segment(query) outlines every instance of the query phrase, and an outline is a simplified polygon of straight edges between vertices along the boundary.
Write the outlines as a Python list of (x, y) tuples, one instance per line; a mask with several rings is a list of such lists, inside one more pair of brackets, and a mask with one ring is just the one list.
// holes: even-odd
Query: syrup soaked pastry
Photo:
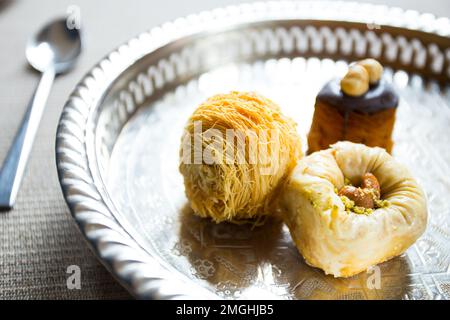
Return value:
[(333, 145), (328, 149), (314, 153), (300, 160), (280, 198), (280, 203), (285, 222), (298, 249), (305, 259), (307, 263), (337, 277), (348, 277), (364, 271), (370, 267), (399, 255), (412, 245), (425, 230), (427, 221), (427, 209), (425, 196), (421, 188), (406, 167), (399, 163), (383, 149), (349, 142), (340, 142)]
[(394, 128), (396, 111), (399, 102), (399, 98), (392, 86), (382, 77), (383, 67), (374, 59), (365, 59), (351, 66), (344, 79), (333, 79), (326, 84), (317, 95), (313, 119), (308, 138), (308, 153), (326, 149), (332, 144), (344, 140), (360, 143), (373, 147), (377, 146), (386, 149), (390, 154), (393, 148), (392, 133)]

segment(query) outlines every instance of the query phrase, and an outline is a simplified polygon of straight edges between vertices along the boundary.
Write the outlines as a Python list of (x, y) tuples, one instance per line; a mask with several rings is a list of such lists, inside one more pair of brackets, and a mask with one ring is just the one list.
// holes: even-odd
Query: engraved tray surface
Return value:
[[(77, 88), (66, 105), (61, 118), (57, 139), (57, 161), (62, 188), (74, 218), (99, 257), (124, 286), (139, 298), (316, 299), (450, 299), (450, 167), (449, 20), (379, 6), (332, 3), (306, 3), (282, 2), (255, 4), (216, 10), (181, 19), (143, 34), (121, 47), (99, 63)], [(380, 284), (373, 288), (373, 272), (365, 273), (346, 279), (337, 279), (305, 264), (293, 243), (285, 225), (270, 219), (264, 226), (255, 228), (224, 223), (218, 224), (193, 216), (184, 193), (183, 180), (178, 171), (178, 149), (184, 124), (197, 105), (212, 94), (234, 90), (254, 90), (276, 101), (285, 113), (297, 121), (304, 148), (312, 116), (315, 96), (326, 80), (345, 74), (347, 62), (366, 56), (377, 57), (386, 67), (385, 76), (396, 88), (401, 98), (394, 133), (394, 156), (409, 167), (426, 192), (429, 206), (429, 221), (427, 231), (405, 254), (379, 266)]]

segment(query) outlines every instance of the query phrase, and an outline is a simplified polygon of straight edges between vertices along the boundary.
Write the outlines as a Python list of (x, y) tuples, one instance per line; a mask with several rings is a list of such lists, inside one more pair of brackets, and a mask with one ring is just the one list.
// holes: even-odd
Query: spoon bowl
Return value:
[(67, 24), (65, 19), (58, 19), (46, 25), (32, 38), (28, 42), (26, 50), (26, 56), (29, 63), (38, 71), (43, 72), (47, 69), (53, 67), (56, 74), (65, 72), (73, 66), (82, 49), (80, 30), (76, 28), (68, 28)]

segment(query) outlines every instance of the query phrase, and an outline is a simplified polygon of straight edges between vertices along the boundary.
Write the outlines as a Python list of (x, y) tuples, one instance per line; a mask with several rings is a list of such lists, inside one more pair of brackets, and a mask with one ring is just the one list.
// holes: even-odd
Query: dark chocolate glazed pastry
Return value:
[(310, 131), (308, 135), (308, 153), (326, 149), (332, 144), (345, 140), (357, 143), (362, 143), (372, 147), (378, 146), (384, 148), (390, 153), (393, 146), (392, 136), (395, 120), (396, 109), (399, 103), (399, 97), (390, 83), (382, 78), (382, 66), (374, 59), (365, 59), (348, 68), (349, 70), (343, 79), (334, 79), (328, 82), (317, 95), (313, 119)]
[(381, 79), (377, 84), (370, 86), (369, 90), (363, 95), (358, 97), (354, 97), (347, 95), (341, 90), (340, 83), (340, 79), (335, 79), (328, 82), (322, 89), (317, 96), (317, 100), (327, 104), (336, 108), (343, 113), (347, 111), (358, 112), (366, 114), (375, 113), (384, 110), (398, 107), (399, 97), (391, 85), (385, 79)]

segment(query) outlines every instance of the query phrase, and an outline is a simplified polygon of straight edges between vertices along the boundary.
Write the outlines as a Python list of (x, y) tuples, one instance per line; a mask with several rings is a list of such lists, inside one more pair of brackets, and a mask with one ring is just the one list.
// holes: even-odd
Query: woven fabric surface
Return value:
[[(3, 162), (33, 91), (39, 79), (39, 74), (27, 66), (24, 53), (27, 40), (43, 24), (58, 16), (65, 16), (68, 11), (79, 10), (86, 40), (84, 50), (79, 62), (73, 71), (56, 79), (48, 100), (14, 210), (0, 213), (0, 299), (128, 299), (132, 296), (112, 277), (90, 250), (67, 209), (58, 181), (54, 153), (55, 134), (59, 116), (65, 101), (79, 80), (100, 58), (120, 44), (139, 33), (165, 21), (187, 14), (220, 6), (239, 3), (239, 0), (201, 0), (185, 1), (167, 0), (163, 6), (151, 1), (87, 1), (64, 0), (22, 1), (0, 0), (0, 38), (2, 42), (0, 53), (0, 161)], [(72, 265), (80, 266), (81, 275), (81, 289), (68, 289), (67, 284), (68, 275), (67, 268)], [(439, 8), (446, 7), (445, 0), (426, 4), (428, 9), (442, 15), (449, 15), (449, 12), (439, 12)], [(413, 1), (390, 1), (397, 5), (405, 4), (410, 7), (422, 3)]]

